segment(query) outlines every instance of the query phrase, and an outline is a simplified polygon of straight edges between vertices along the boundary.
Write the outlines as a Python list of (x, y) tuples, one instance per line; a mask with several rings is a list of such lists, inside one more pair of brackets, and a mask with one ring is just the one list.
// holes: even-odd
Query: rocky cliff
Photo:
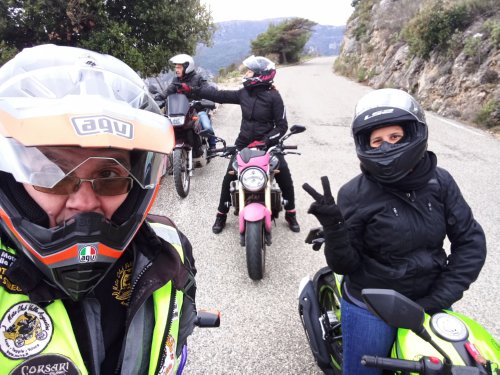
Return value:
[(355, 10), (347, 25), (341, 52), (335, 63), (335, 71), (365, 83), (375, 88), (391, 87), (404, 89), (416, 97), (425, 108), (447, 117), (456, 118), (500, 134), (500, 2), (492, 0), (354, 0)]

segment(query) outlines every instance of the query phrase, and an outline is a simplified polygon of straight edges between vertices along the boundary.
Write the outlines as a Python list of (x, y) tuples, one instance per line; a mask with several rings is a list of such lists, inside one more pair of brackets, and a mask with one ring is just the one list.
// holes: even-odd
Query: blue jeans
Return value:
[(369, 355), (386, 357), (390, 355), (390, 350), (396, 338), (397, 329), (388, 325), (369, 311), (365, 309), (361, 308), (342, 299), (341, 304), (341, 315), (343, 346), (343, 375), (378, 375), (382, 374), (382, 370), (363, 366), (360, 362), (363, 355)]
[[(209, 134), (214, 134), (214, 132), (208, 114), (204, 111), (200, 111), (199, 113), (198, 111), (198, 116), (201, 126), (203, 130), (207, 130), (211, 133)], [(215, 147), (216, 143), (214, 138), (209, 136), (208, 141), (209, 147)]]

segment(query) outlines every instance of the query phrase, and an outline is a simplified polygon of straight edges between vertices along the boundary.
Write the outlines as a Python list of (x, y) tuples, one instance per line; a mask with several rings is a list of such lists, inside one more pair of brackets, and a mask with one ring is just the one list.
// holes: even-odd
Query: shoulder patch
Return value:
[(17, 258), (16, 256), (3, 249), (0, 249), (0, 286), (4, 288), (7, 292), (12, 293), (18, 294), (22, 293), (22, 289), (17, 285), (13, 283), (7, 278), (6, 273), (9, 268)]
[(53, 323), (49, 315), (39, 306), (33, 303), (27, 302), (21, 302), (11, 307), (4, 315), (0, 323), (0, 351), (7, 357), (13, 359), (18, 359), (27, 358), (40, 353), (44, 350), (51, 340), (53, 333)]

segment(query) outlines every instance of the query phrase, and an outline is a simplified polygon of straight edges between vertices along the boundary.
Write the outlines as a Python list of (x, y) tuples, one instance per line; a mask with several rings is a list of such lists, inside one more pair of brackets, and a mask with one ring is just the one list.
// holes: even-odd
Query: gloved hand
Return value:
[(323, 190), (323, 196), (319, 193), (306, 182), (302, 186), (305, 191), (312, 196), (315, 200), (308, 209), (308, 213), (312, 214), (316, 217), (323, 227), (330, 227), (344, 222), (343, 217), (332, 195), (329, 182), (328, 177), (324, 176), (321, 179)]
[(192, 90), (192, 88), (188, 85), (185, 83), (181, 83), (179, 87), (177, 88), (177, 92), (183, 94), (187, 94), (191, 92)]
[(165, 100), (164, 96), (160, 93), (159, 93), (155, 95), (154, 98), (155, 101), (161, 101)]

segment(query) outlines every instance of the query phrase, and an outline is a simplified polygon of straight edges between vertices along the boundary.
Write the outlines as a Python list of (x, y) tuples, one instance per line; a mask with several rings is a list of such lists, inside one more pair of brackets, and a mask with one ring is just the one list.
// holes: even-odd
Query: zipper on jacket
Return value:
[[(167, 324), (165, 328), (164, 335), (162, 339), (162, 343), (166, 343), (168, 335), (169, 335), (171, 326), (173, 321), (173, 312), (174, 306), (176, 299), (176, 292), (177, 290), (172, 279), (172, 286), (170, 294), (169, 310), (168, 311)], [(161, 365), (161, 360), (165, 351), (163, 348), (158, 355), (157, 362), (157, 367), (155, 370), (155, 374), (157, 374), (159, 370), (159, 366)], [(182, 312), (178, 311), (179, 320)], [(176, 340), (177, 343), (177, 337)]]
[(398, 217), (399, 217), (399, 215), (397, 210), (394, 206), (393, 209), (392, 209), (395, 216)]

